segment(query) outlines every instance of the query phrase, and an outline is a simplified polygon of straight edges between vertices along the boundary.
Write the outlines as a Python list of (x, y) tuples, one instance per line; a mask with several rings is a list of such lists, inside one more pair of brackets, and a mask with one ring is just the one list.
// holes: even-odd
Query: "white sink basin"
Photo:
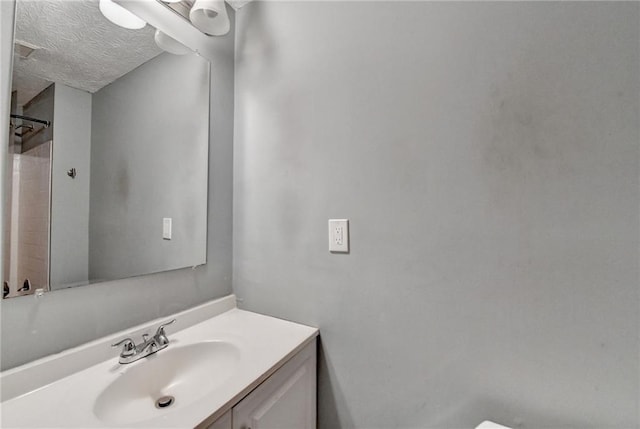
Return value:
[[(208, 341), (181, 346), (172, 345), (152, 355), (130, 364), (122, 365), (119, 369), (122, 373), (100, 393), (94, 404), (94, 413), (102, 422), (116, 424), (129, 424), (155, 418), (194, 402), (217, 388), (235, 374), (240, 360), (240, 351), (237, 346), (225, 341)], [(155, 403), (162, 398), (167, 398), (161, 402), (165, 407), (158, 408)], [(167, 407), (166, 402), (172, 402)]]
[[(0, 373), (0, 427), (23, 428), (61, 427), (83, 429), (113, 428), (166, 429), (204, 427), (229, 411), (234, 404), (256, 387), (270, 374), (301, 347), (317, 335), (317, 329), (241, 310), (235, 308), (235, 297), (231, 295), (82, 345), (5, 372)], [(176, 318), (177, 322), (168, 333), (170, 345), (152, 355), (129, 364), (119, 365), (116, 350), (109, 346), (124, 337), (139, 338), (143, 333), (153, 332), (159, 324), (170, 318)], [(168, 407), (156, 409), (156, 401), (163, 396), (173, 396), (176, 400)]]

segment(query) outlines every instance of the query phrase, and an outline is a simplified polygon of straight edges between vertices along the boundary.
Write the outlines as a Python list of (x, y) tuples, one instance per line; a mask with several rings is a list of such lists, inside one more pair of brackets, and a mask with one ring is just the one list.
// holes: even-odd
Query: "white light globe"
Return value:
[(111, 0), (99, 0), (99, 8), (102, 13), (108, 20), (117, 25), (129, 29), (140, 29), (146, 26), (146, 22), (135, 15), (123, 7), (115, 3)]
[(190, 12), (189, 16), (192, 23), (196, 28), (207, 35), (220, 36), (227, 34), (230, 29), (230, 21), (227, 14), (224, 0), (195, 0)]
[(169, 53), (177, 55), (183, 55), (193, 52), (189, 48), (184, 45), (173, 38), (162, 32), (156, 29), (154, 39), (158, 47)]

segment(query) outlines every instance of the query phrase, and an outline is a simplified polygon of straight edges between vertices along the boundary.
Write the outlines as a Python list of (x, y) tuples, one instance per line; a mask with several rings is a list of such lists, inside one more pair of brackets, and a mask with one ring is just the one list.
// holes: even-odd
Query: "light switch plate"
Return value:
[(164, 240), (171, 240), (172, 236), (172, 218), (163, 218), (163, 233), (162, 235)]
[(328, 223), (329, 229), (329, 251), (336, 253), (349, 253), (349, 223), (348, 219), (330, 219)]

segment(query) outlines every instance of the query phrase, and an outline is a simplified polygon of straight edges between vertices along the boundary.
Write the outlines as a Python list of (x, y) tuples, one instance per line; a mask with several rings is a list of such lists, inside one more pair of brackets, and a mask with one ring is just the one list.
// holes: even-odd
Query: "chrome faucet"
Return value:
[(152, 354), (167, 347), (169, 343), (169, 341), (164, 330), (167, 325), (174, 323), (177, 319), (173, 319), (160, 325), (152, 338), (149, 338), (149, 334), (142, 334), (143, 342), (137, 345), (135, 343), (131, 338), (126, 338), (112, 345), (112, 347), (117, 347), (122, 345), (123, 347), (119, 357), (119, 362), (122, 364), (130, 363)]

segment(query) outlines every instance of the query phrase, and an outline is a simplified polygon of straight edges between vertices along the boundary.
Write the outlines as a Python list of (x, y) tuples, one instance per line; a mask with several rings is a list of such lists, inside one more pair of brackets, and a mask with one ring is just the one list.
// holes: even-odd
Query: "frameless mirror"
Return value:
[(164, 53), (155, 45), (151, 26), (136, 31), (121, 28), (106, 20), (100, 12), (97, 0), (77, 1), (17, 0), (8, 167), (5, 192), (4, 296), (11, 297), (32, 293), (37, 289), (51, 290), (199, 265), (206, 262), (206, 233), (210, 82), (208, 62), (194, 54), (179, 56)]

